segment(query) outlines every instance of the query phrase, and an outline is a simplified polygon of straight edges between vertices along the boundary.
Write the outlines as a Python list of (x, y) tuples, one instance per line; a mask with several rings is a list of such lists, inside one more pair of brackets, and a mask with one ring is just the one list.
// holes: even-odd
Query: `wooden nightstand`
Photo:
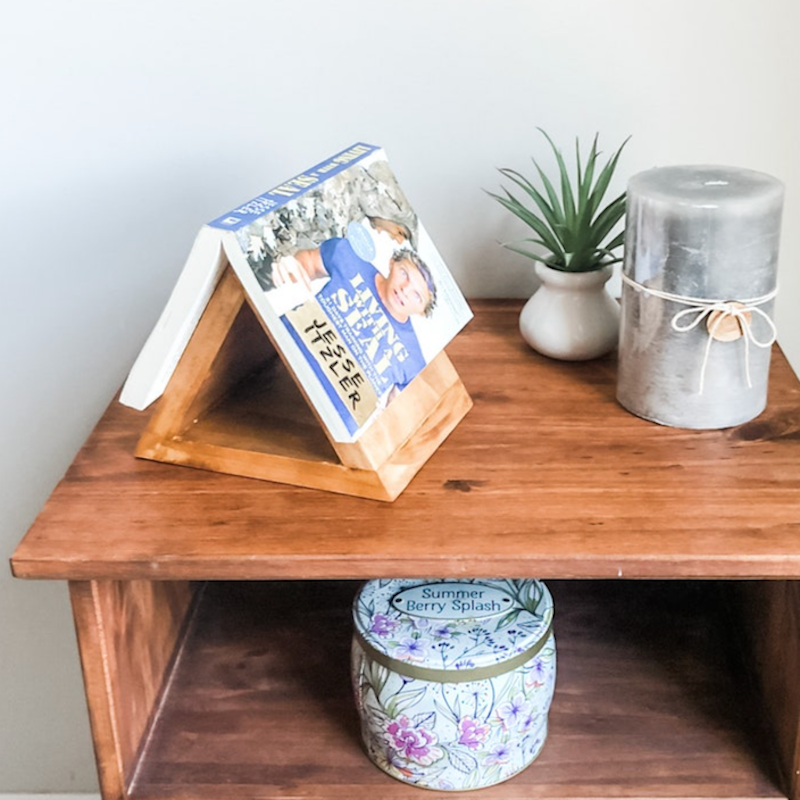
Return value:
[(541, 577), (554, 593), (559, 662), (549, 739), (540, 758), (516, 779), (478, 793), (485, 798), (799, 797), (800, 673), (800, 386), (781, 352), (774, 350), (768, 409), (761, 417), (739, 428), (701, 433), (650, 424), (627, 413), (615, 401), (616, 362), (558, 363), (533, 354), (517, 335), (518, 302), (474, 302), (476, 318), (447, 351), (476, 405), (396, 501), (390, 504), (133, 459), (132, 453), (147, 416), (113, 403), (11, 559), (16, 577), (69, 580), (103, 799), (234, 798), (422, 798), (426, 792), (393, 781), (373, 766), (360, 749), (348, 675), (350, 625), (348, 605), (359, 580), (376, 577)]

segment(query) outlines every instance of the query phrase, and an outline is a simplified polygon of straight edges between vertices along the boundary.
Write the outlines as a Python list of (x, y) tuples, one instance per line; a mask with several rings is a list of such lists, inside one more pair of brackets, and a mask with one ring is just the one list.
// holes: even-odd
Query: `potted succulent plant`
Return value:
[(500, 173), (525, 193), (525, 204), (503, 186), (504, 195), (488, 193), (529, 227), (534, 235), (516, 242), (503, 243), (504, 247), (532, 259), (541, 284), (520, 313), (520, 331), (530, 346), (546, 355), (567, 360), (583, 360), (603, 355), (616, 347), (619, 327), (618, 303), (605, 291), (605, 284), (611, 276), (614, 264), (622, 259), (614, 253), (623, 244), (624, 232), (617, 229), (625, 214), (625, 192), (603, 206), (603, 200), (627, 139), (601, 167), (598, 162), (600, 154), (596, 135), (584, 164), (581, 159), (580, 143), (576, 138), (574, 181), (570, 175), (563, 156), (547, 133), (539, 129), (552, 149), (560, 178), (555, 186), (534, 158), (541, 189), (515, 169), (501, 168)]

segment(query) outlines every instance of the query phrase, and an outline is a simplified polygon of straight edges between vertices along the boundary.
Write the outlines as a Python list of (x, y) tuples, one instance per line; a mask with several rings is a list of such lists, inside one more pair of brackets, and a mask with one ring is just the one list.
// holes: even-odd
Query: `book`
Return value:
[(202, 226), (164, 310), (131, 369), (120, 396), (121, 403), (142, 411), (162, 395), (227, 265), (233, 269), (251, 305), (287, 367), (300, 384), (333, 442), (355, 442), (389, 403), (437, 356), (472, 317), (472, 312), (434, 244), (399, 185), (383, 150), (375, 145), (357, 143)]

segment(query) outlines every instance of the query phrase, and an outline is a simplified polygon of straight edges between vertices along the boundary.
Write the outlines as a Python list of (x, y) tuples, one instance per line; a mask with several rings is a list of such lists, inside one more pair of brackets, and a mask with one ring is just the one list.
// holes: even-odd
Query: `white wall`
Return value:
[[(468, 295), (528, 295), (534, 286), (526, 260), (500, 249), (495, 242), (518, 230), (481, 190), (497, 188), (496, 165), (528, 169), (530, 154), (545, 155), (536, 127), (540, 125), (565, 144), (599, 131), (608, 151), (633, 134), (621, 164), (620, 183), (637, 170), (672, 163), (713, 162), (754, 168), (774, 174), (787, 183), (778, 321), (780, 339), (796, 367), (800, 366), (800, 319), (791, 306), (800, 293), (800, 147), (796, 77), (800, 64), (798, 0), (603, 0), (407, 0), (393, 4), (362, 0), (283, 2), (264, 0), (24, 0), (0, 6), (0, 367), (0, 544), (8, 558), (118, 387), (162, 307), (199, 225), (358, 139), (384, 145), (406, 191)], [(64, 585), (13, 580), (6, 569), (0, 579), (0, 792), (95, 791), (96, 783), (66, 592)]]

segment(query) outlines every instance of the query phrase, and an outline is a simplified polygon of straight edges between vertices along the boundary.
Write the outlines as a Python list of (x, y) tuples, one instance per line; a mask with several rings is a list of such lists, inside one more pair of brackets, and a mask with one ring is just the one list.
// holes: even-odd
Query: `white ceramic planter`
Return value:
[(523, 338), (534, 350), (552, 358), (564, 360), (587, 360), (607, 354), (616, 348), (618, 342), (620, 313), (618, 303), (607, 292), (605, 286), (612, 274), (612, 266), (607, 266), (595, 271), (574, 273), (555, 270), (537, 261), (534, 267), (542, 285), (526, 303), (520, 314), (520, 331)]

